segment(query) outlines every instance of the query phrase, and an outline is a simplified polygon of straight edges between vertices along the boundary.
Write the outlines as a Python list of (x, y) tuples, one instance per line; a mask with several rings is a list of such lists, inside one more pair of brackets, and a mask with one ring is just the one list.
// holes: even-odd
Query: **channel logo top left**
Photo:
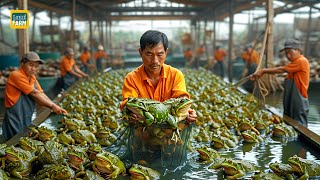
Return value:
[(30, 20), (29, 11), (27, 10), (11, 10), (10, 13), (10, 27), (13, 29), (27, 29), (29, 26), (29, 18)]

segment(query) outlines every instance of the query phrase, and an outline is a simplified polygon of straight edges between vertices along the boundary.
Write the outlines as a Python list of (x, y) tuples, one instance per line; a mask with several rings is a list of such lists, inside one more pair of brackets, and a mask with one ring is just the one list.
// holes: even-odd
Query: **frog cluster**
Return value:
[(250, 174), (251, 178), (257, 180), (267, 179), (272, 180), (277, 179), (281, 180), (282, 179), (308, 179), (312, 177), (316, 178), (320, 176), (320, 165), (314, 161), (305, 159), (295, 155), (288, 159), (288, 164), (276, 162), (270, 163), (269, 166), (271, 172), (262, 172), (259, 167), (252, 163), (246, 160), (241, 160), (235, 159), (228, 157), (223, 157), (214, 149), (206, 146), (202, 146), (196, 149), (199, 154), (199, 158), (202, 163), (209, 164), (208, 169), (221, 170), (225, 173), (228, 179), (238, 179)]

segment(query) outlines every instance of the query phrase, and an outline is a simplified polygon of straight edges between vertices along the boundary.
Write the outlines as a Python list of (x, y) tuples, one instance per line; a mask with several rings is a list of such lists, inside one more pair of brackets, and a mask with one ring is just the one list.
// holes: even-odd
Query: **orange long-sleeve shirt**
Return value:
[(285, 70), (288, 72), (287, 79), (291, 79), (293, 78), (297, 88), (303, 97), (308, 98), (308, 93), (307, 95), (309, 85), (309, 81), (310, 67), (308, 60), (302, 55), (301, 54), (298, 58), (292, 61), (287, 65), (285, 66)]
[(99, 50), (97, 51), (95, 51), (94, 54), (94, 58), (95, 60), (101, 58), (103, 58), (107, 60), (108, 59), (109, 59), (108, 55), (103, 51)]
[(227, 54), (223, 49), (217, 49), (216, 51), (215, 49), (214, 56), (215, 60), (219, 61), (223, 61), (225, 57)]
[(242, 53), (241, 58), (246, 62), (251, 64), (254, 63), (258, 65), (259, 61), (258, 63), (259, 59), (259, 54), (256, 52), (258, 51), (252, 50), (252, 52), (250, 53), (246, 51), (247, 52)]
[(63, 76), (67, 74), (67, 72), (70, 72), (75, 64), (76, 64), (74, 59), (70, 59), (65, 56), (61, 61), (60, 64), (61, 76)]
[(86, 52), (82, 52), (81, 56), (80, 54), (80, 59), (83, 65), (86, 65), (89, 60), (90, 60), (91, 56), (90, 52), (88, 51)]
[(189, 93), (186, 90), (186, 88), (184, 76), (181, 71), (168, 65), (164, 64), (161, 71), (161, 77), (156, 88), (152, 84), (147, 75), (144, 69), (144, 65), (139, 66), (138, 68), (131, 72), (126, 75), (122, 89), (123, 100), (120, 106), (122, 110), (125, 105), (128, 98), (131, 97), (147, 98), (157, 100), (162, 102), (166, 100), (171, 98), (175, 98), (183, 96), (190, 97)]
[(39, 92), (43, 92), (43, 91), (39, 83), (34, 75), (32, 75), (29, 81), (28, 77), (21, 67), (19, 68), (21, 69), (11, 72), (8, 78), (8, 79), (5, 90), (5, 108), (9, 108), (16, 104), (20, 97), (21, 93), (27, 95), (32, 92), (34, 88), (34, 84), (36, 83), (37, 90), (41, 91)]

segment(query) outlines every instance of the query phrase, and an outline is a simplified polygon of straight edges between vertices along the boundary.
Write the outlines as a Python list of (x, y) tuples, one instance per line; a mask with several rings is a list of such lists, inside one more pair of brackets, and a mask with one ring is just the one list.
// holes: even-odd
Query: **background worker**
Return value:
[(80, 56), (80, 59), (82, 63), (82, 70), (83, 72), (88, 74), (92, 71), (95, 66), (91, 63), (90, 58), (91, 60), (91, 54), (88, 47), (84, 47), (82, 52)]
[(99, 45), (97, 49), (98, 50), (94, 52), (94, 58), (96, 62), (96, 67), (98, 71), (99, 72), (103, 70), (104, 69), (103, 64), (103, 60), (109, 61), (107, 60), (109, 60), (109, 56), (106, 54), (102, 45)]
[[(245, 50), (241, 55), (241, 57), (243, 60), (245, 64), (244, 73), (243, 71), (242, 77), (246, 77), (254, 73), (256, 70), (258, 63), (259, 59), (259, 55), (257, 51), (253, 49), (253, 48), (251, 45), (247, 45), (244, 50)], [(247, 81), (247, 82), (243, 84), (243, 86), (247, 91), (252, 92), (253, 92), (253, 86), (254, 86), (252, 81)]]
[(285, 88), (284, 95), (283, 106), (284, 110), (284, 114), (299, 122), (299, 123), (307, 127), (307, 117), (309, 109), (308, 93), (310, 68), (308, 59), (305, 58), (302, 54), (301, 48), (301, 44), (298, 40), (290, 39), (285, 41), (284, 48), (280, 52), (285, 50), (285, 54), (290, 63), (284, 66), (278, 66), (280, 67), (262, 69), (253, 74), (251, 79), (253, 80), (257, 79), (261, 77), (265, 74), (269, 74), (288, 73), (285, 81), (284, 88)]
[(60, 64), (61, 75), (63, 80), (64, 88), (66, 90), (75, 82), (80, 78), (87, 77), (89, 75), (83, 72), (82, 72), (76, 64), (75, 60), (74, 59), (74, 52), (72, 48), (67, 48), (64, 54), (66, 54), (65, 55), (61, 61)]
[(51, 101), (44, 93), (35, 75), (37, 72), (40, 64), (43, 64), (43, 62), (39, 57), (37, 53), (33, 52), (27, 52), (22, 58), (20, 62), (20, 68), (17, 70), (10, 73), (6, 86), (5, 91), (5, 106), (6, 108), (2, 127), (3, 129), (3, 135), (6, 140), (8, 140), (16, 134), (28, 126), (32, 124), (32, 115), (35, 109), (35, 103), (50, 108), (54, 113), (59, 114), (67, 114), (67, 111), (63, 109)]
[(214, 53), (214, 58), (217, 62), (217, 64), (216, 65), (219, 72), (218, 75), (223, 78), (224, 76), (224, 60), (227, 55), (226, 51), (219, 46), (216, 46)]
[(192, 63), (193, 53), (191, 49), (192, 48), (189, 48), (185, 51), (184, 52), (185, 66), (188, 67), (190, 67), (191, 63)]
[(204, 45), (202, 44), (201, 46), (197, 48), (196, 53), (195, 61), (193, 65), (194, 65), (194, 67), (198, 69), (199, 67), (200, 60), (203, 55), (205, 51)]

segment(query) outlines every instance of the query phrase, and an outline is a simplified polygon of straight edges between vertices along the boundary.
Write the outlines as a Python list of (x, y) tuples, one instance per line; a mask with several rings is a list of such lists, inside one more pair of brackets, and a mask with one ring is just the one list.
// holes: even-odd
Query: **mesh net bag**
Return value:
[(187, 159), (187, 153), (189, 141), (192, 129), (192, 125), (187, 125), (183, 120), (179, 124), (179, 129), (173, 129), (166, 125), (153, 124), (147, 127), (130, 125), (128, 144), (129, 156), (132, 161), (136, 164), (139, 160), (143, 160), (147, 162), (150, 167), (159, 169), (163, 168), (163, 170), (173, 170), (180, 166), (183, 166)]

